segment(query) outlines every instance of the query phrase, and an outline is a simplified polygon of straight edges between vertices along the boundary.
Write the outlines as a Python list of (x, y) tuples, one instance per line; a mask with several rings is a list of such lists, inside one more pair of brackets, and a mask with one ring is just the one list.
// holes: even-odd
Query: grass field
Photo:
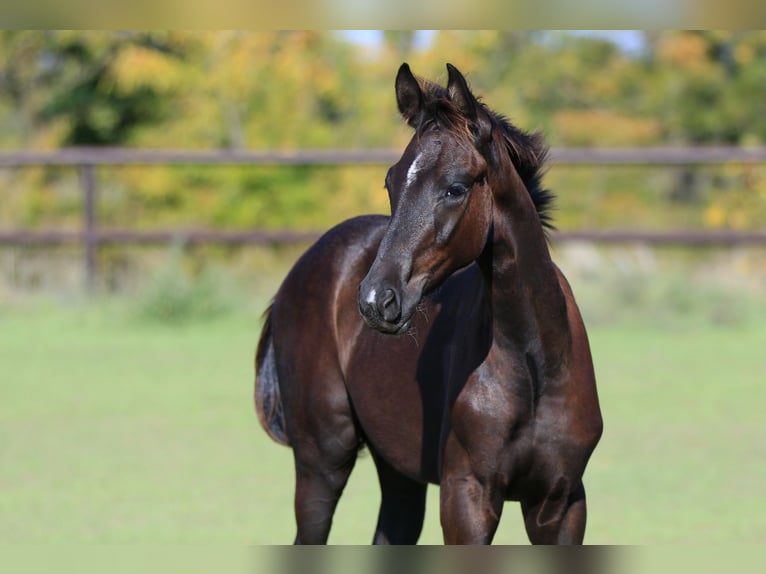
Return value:
[[(260, 326), (252, 313), (172, 326), (134, 320), (117, 308), (51, 305), (0, 309), (0, 542), (175, 543), (289, 544), (294, 535), (292, 504), (293, 475), (290, 451), (271, 442), (260, 428), (252, 406), (253, 352)], [(616, 544), (766, 542), (766, 426), (764, 420), (766, 369), (766, 323), (747, 321), (736, 325), (629, 326), (625, 323), (593, 326), (590, 331), (605, 421), (605, 433), (586, 473), (590, 516), (585, 542)], [(370, 458), (366, 453), (359, 461), (337, 511), (331, 543), (369, 543), (376, 518), (379, 491)], [(508, 503), (495, 541), (499, 543), (526, 543), (517, 505)], [(439, 543), (438, 490), (431, 486), (423, 543)]]

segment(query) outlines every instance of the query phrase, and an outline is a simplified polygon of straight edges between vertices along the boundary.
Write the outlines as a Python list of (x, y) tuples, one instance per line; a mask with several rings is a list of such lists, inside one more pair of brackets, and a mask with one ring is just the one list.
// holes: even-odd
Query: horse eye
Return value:
[(468, 189), (464, 184), (458, 183), (454, 183), (449, 186), (446, 192), (446, 197), (457, 198), (461, 197), (467, 193)]

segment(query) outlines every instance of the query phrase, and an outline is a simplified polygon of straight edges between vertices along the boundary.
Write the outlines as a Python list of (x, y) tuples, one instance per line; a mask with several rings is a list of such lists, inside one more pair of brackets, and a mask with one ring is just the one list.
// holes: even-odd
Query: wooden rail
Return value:
[[(194, 150), (110, 148), (94, 148), (82, 147), (51, 150), (30, 150), (0, 151), (0, 167), (43, 165), (170, 165), (174, 164), (237, 165), (373, 165), (394, 163), (401, 155), (401, 150), (381, 149), (350, 150)], [(766, 163), (766, 147), (743, 148), (718, 146), (704, 147), (666, 147), (645, 148), (551, 148), (550, 153), (551, 162), (560, 165), (688, 165), (733, 163), (738, 164)]]
[(616, 229), (612, 230), (589, 230), (552, 232), (551, 237), (553, 242), (566, 242), (581, 241), (608, 244), (639, 244), (662, 245), (682, 245), (692, 247), (728, 246), (751, 245), (766, 245), (766, 231), (705, 230), (644, 231), (640, 230), (627, 230)]
[[(0, 230), (0, 243), (22, 246), (43, 246), (84, 243), (89, 240), (93, 245), (112, 244), (126, 244), (147, 245), (177, 242), (188, 244), (220, 244), (236, 246), (249, 244), (272, 245), (308, 243), (319, 238), (323, 231), (261, 230), (224, 230), (190, 229), (141, 231), (112, 229), (108, 230), (94, 230), (89, 233), (80, 231), (56, 230), (33, 231), (27, 230)], [(702, 230), (687, 230), (657, 231), (612, 229), (601, 230), (554, 231), (549, 234), (553, 243), (563, 243), (579, 241), (606, 244), (682, 245), (692, 247), (755, 245), (766, 245), (766, 231)]]

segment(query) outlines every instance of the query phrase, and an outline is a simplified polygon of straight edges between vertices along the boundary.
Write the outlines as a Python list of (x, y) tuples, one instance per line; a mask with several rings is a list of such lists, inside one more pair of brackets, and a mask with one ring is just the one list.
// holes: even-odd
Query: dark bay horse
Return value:
[(582, 543), (586, 520), (586, 499), (581, 476), (602, 432), (602, 422), (587, 334), (567, 280), (551, 259), (544, 230), (551, 195), (540, 183), (546, 148), (539, 136), (523, 133), (474, 97), (461, 73), (449, 64), (447, 88), (417, 78), (403, 63), (394, 82), (398, 108), (415, 133), (399, 161), (390, 168), (385, 180), (392, 216), (366, 216), (348, 220), (328, 232), (299, 259), (282, 284), (267, 314), (256, 357), (256, 407), (261, 422), (272, 438), (293, 448), (296, 475), (295, 510), (298, 543), (326, 543), (334, 511), (360, 448), (366, 444), (376, 464), (382, 496), (374, 543), (416, 543), (422, 529), (427, 483), (440, 484), (440, 515), (445, 543), (491, 543), (506, 500), (520, 501), (526, 531), (532, 543)]

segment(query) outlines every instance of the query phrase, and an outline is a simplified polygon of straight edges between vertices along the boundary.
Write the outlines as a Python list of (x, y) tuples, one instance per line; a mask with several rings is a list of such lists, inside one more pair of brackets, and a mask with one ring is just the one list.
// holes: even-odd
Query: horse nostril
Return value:
[(390, 323), (399, 319), (401, 310), (398, 299), (394, 290), (387, 288), (384, 292), (379, 302), (379, 310), (385, 321)]
[(383, 306), (385, 308), (392, 304), (396, 302), (396, 296), (393, 290), (389, 288), (385, 290), (381, 303)]

